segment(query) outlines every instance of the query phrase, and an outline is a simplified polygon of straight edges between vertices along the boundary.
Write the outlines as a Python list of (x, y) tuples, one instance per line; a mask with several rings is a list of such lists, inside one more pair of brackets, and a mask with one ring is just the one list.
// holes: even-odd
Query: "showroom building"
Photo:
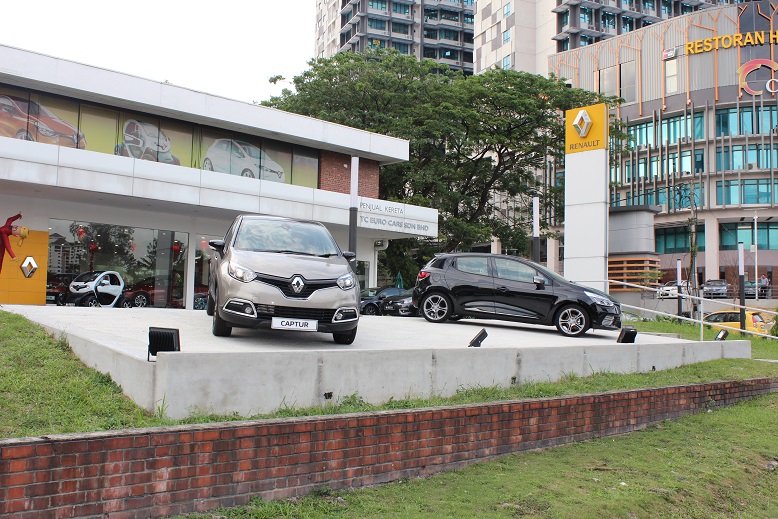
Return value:
[(736, 284), (738, 275), (738, 242), (744, 243), (747, 280), (766, 274), (772, 281), (774, 268), (778, 265), (778, 187), (778, 106), (776, 81), (778, 38), (776, 10), (767, 0), (706, 9), (549, 57), (549, 71), (572, 82), (572, 86), (623, 98), (624, 102), (613, 114), (625, 124), (627, 133), (632, 137), (631, 150), (619, 154), (611, 161), (610, 190), (611, 207), (654, 210), (654, 248), (629, 253), (665, 271), (665, 280), (674, 279), (677, 259), (688, 269), (690, 262), (690, 237), (697, 235), (696, 273), (699, 281), (724, 278)]
[[(2, 222), (21, 212), (22, 218), (11, 223), (29, 228), (27, 240), (11, 235), (0, 273), (0, 303), (41, 304), (54, 299), (57, 282), (65, 284), (77, 273), (89, 270), (117, 270), (129, 288), (147, 305), (193, 308), (207, 286), (208, 240), (222, 238), (236, 215), (246, 212), (316, 220), (326, 225), (344, 251), (349, 247), (349, 208), (358, 206), (357, 271), (363, 286), (377, 283), (377, 254), (392, 238), (438, 237), (438, 210), (378, 199), (379, 166), (408, 160), (409, 149), (407, 141), (255, 105), (10, 47), (0, 45), (0, 205)], [(358, 171), (358, 197), (351, 197), (352, 169)]]

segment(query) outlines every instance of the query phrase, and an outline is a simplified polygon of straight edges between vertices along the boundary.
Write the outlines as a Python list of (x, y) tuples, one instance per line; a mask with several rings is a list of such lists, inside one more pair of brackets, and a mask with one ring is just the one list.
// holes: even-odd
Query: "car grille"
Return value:
[(320, 289), (335, 287), (337, 286), (337, 279), (313, 280), (308, 280), (301, 276), (304, 281), (305, 285), (300, 293), (295, 293), (291, 287), (291, 281), (295, 276), (284, 278), (266, 275), (262, 274), (258, 274), (256, 279), (262, 282), (277, 287), (287, 298), (302, 299), (307, 299), (316, 291)]
[(323, 309), (301, 308), (279, 306), (260, 304), (255, 305), (258, 317), (278, 317), (302, 319), (314, 319), (319, 321), (328, 323), (332, 322), (336, 311), (335, 309)]

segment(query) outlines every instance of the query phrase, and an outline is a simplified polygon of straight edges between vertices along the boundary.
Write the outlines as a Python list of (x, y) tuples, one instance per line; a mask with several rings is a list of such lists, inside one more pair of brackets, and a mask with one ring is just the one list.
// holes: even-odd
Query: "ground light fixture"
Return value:
[(624, 326), (621, 330), (617, 339), (616, 343), (634, 343), (637, 335), (637, 331), (634, 327), (630, 326)]
[(485, 329), (482, 328), (470, 342), (468, 347), (480, 347), (483, 340), (487, 338), (488, 334)]
[(721, 341), (726, 340), (726, 339), (729, 334), (730, 333), (726, 330), (722, 329), (718, 333), (715, 338), (716, 341)]
[(162, 351), (175, 352), (180, 351), (180, 340), (179, 329), (171, 328), (149, 327), (149, 339), (147, 361), (151, 362), (151, 356), (157, 357), (158, 352)]

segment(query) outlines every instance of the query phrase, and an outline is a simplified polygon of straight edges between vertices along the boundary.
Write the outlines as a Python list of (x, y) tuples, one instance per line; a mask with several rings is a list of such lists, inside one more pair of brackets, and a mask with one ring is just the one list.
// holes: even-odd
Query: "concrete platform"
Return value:
[[(236, 329), (230, 338), (213, 337), (210, 318), (202, 311), (146, 308), (127, 309), (5, 305), (1, 309), (22, 315), (44, 327), (53, 337), (65, 336), (76, 354), (86, 364), (112, 376), (130, 398), (149, 411), (163, 410), (168, 417), (183, 418), (196, 411), (247, 416), (274, 411), (282, 407), (304, 407), (325, 404), (355, 394), (376, 405), (393, 398), (448, 396), (462, 388), (554, 380), (570, 374), (586, 376), (596, 372), (651, 372), (719, 358), (751, 358), (750, 342), (744, 339), (702, 343), (639, 333), (634, 344), (616, 344), (618, 332), (590, 331), (582, 338), (566, 338), (552, 328), (484, 320), (465, 320), (434, 325), (420, 318), (362, 316), (356, 341), (350, 346), (336, 345), (329, 334)], [(179, 328), (181, 352), (160, 352), (155, 362), (147, 362), (149, 327)], [(483, 328), (489, 333), (480, 348), (468, 348), (469, 341)]]

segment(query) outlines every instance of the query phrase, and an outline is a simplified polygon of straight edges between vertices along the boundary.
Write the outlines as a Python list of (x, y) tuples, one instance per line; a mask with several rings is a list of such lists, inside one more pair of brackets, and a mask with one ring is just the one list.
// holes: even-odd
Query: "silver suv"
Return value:
[(357, 280), (350, 265), (356, 254), (350, 252), (342, 252), (326, 228), (318, 222), (254, 215), (241, 215), (236, 218), (223, 240), (211, 240), (208, 245), (217, 252), (210, 261), (210, 277), (206, 312), (213, 317), (213, 334), (217, 336), (230, 336), (233, 327), (261, 328), (332, 333), (337, 344), (351, 344), (355, 339), (359, 317), (359, 292)]

